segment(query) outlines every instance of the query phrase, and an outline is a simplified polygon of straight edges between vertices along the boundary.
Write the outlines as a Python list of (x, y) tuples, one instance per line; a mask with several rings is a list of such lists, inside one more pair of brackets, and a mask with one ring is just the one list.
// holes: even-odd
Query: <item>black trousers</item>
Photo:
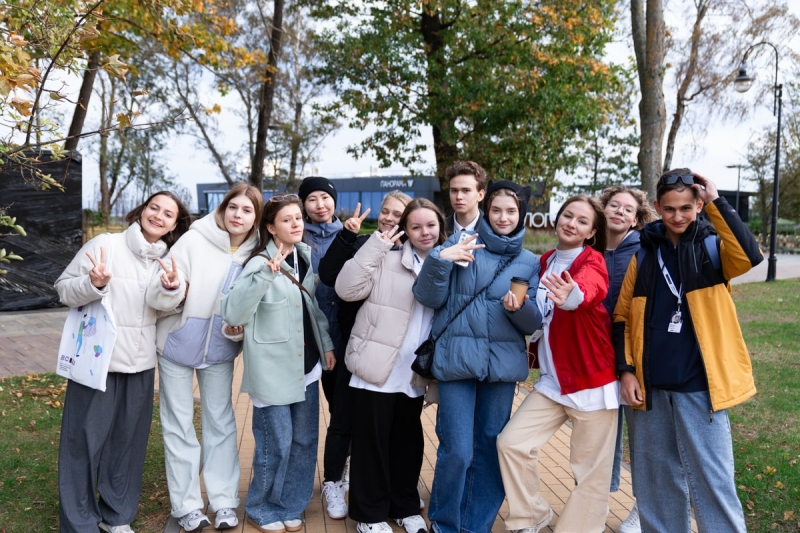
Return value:
[[(155, 369), (132, 374), (109, 373), (105, 392), (93, 389), (72, 381), (68, 382), (62, 419), (58, 464), (59, 511), (59, 529), (61, 533), (84, 533), (97, 530), (99, 521), (112, 525), (130, 524), (137, 514), (147, 445), (152, 417)], [(96, 490), (100, 498), (96, 499)]]
[[(350, 452), (352, 425), (352, 412), (353, 406), (351, 392), (349, 385), (350, 379), (352, 375), (345, 365), (343, 356), (337, 362), (333, 373), (336, 378), (336, 383), (331, 392), (330, 407), (330, 420), (325, 439), (323, 464), (324, 472), (324, 481), (341, 481), (345, 464)], [(323, 391), (326, 385), (323, 381)]]
[(382, 393), (359, 389), (352, 389), (353, 408), (353, 427), (349, 503), (349, 516), (358, 522), (373, 523), (385, 521), (390, 518), (404, 518), (419, 514), (419, 496), (417, 485), (423, 460), (424, 444), (421, 416), (424, 397), (411, 398), (401, 393)]

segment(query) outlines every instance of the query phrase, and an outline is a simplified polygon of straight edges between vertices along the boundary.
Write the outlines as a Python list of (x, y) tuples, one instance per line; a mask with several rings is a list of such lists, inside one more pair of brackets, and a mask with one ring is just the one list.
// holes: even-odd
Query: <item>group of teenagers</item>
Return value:
[[(156, 367), (171, 513), (187, 533), (211, 525), (201, 493), (201, 471), (216, 530), (238, 526), (239, 463), (232, 391), (235, 357), (243, 353), (242, 392), (250, 395), (255, 449), (244, 518), (262, 532), (302, 531), (316, 476), (320, 383), (331, 413), (324, 446), (322, 495), (330, 518), (356, 520), (358, 533), (390, 533), (392, 520), (409, 533), (427, 532), (418, 485), (425, 450), (421, 416), (425, 404), (437, 403), (436, 432), (439, 442), (427, 516), (435, 533), (490, 533), (504, 498), (509, 502), (505, 528), (518, 533), (538, 533), (550, 524), (554, 513), (541, 491), (539, 451), (564, 422), (572, 421), (569, 459), (575, 484), (553, 528), (560, 533), (604, 532), (610, 491), (619, 491), (623, 416), (627, 422), (635, 506), (620, 532), (690, 532), (692, 508), (700, 532), (745, 532), (744, 515), (736, 493), (728, 408), (756, 394), (748, 355), (727, 283), (763, 260), (756, 241), (710, 180), (683, 168), (660, 177), (653, 209), (642, 190), (611, 186), (597, 198), (577, 195), (564, 202), (555, 219), (557, 248), (538, 257), (523, 247), (530, 189), (508, 181), (487, 181), (486, 171), (474, 162), (457, 161), (445, 171), (453, 214), (447, 218), (431, 201), (394, 191), (385, 195), (373, 234), (359, 232), (369, 210), (341, 221), (335, 216), (337, 191), (326, 177), (305, 178), (296, 194), (278, 194), (264, 202), (260, 191), (243, 183), (232, 188), (215, 211), (193, 222), (183, 203), (170, 192), (157, 192), (129, 214), (126, 231), (90, 239), (55, 283), (63, 303), (74, 308), (107, 297), (118, 327), (105, 393), (70, 380), (66, 393), (59, 454), (60, 532), (128, 532), (137, 512), (153, 404)], [(436, 342), (429, 380), (411, 370), (417, 348), (429, 338)], [(526, 381), (531, 366), (539, 368), (539, 380), (511, 417), (518, 382)], [(202, 445), (194, 428), (193, 377), (200, 387)], [(510, 290), (512, 280), (529, 286), (525, 295)]]

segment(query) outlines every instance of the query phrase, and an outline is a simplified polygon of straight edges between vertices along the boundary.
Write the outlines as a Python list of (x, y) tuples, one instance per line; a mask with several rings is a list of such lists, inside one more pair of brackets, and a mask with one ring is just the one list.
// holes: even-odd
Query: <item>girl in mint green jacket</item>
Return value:
[(244, 373), (241, 390), (250, 394), (253, 405), (252, 427), (256, 445), (253, 463), (254, 476), (249, 488), (245, 509), (248, 520), (260, 530), (269, 532), (298, 531), (303, 528), (302, 515), (311, 498), (315, 473), (318, 434), (319, 398), (317, 382), (323, 370), (332, 368), (335, 362), (327, 321), (314, 296), (315, 278), (311, 265), (310, 248), (301, 242), (304, 228), (300, 199), (295, 195), (272, 196), (264, 208), (261, 241), (246, 263), (243, 271), (221, 303), (222, 317), (227, 324), (244, 326)]

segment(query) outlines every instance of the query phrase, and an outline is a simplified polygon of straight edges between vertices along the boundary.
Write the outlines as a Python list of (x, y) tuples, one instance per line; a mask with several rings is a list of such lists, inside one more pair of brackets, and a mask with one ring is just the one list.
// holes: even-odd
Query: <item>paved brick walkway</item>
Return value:
[(56, 364), (56, 355), (64, 323), (68, 311), (65, 307), (60, 309), (20, 312), (0, 312), (0, 379), (11, 376), (45, 372), (55, 372)]

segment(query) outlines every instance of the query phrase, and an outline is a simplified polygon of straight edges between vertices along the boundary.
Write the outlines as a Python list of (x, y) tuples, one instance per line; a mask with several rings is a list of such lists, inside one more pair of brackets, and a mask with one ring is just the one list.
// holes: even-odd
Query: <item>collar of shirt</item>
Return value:
[(453, 214), (454, 228), (454, 234), (464, 230), (470, 231), (474, 231), (480, 218), (481, 214), (480, 210), (478, 210), (478, 213), (474, 219), (466, 226), (462, 226), (458, 223), (457, 218), (455, 213)]

